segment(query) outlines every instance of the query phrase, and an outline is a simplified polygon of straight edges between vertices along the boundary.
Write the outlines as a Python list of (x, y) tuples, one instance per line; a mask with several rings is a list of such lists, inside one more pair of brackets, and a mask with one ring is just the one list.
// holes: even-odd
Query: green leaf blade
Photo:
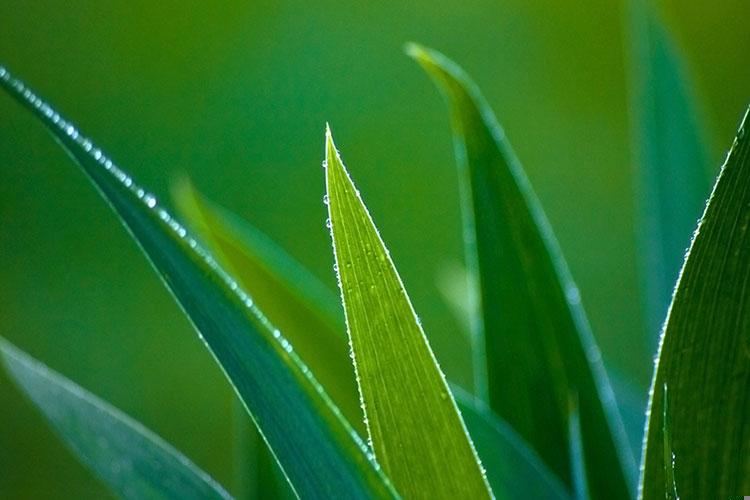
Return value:
[[(663, 499), (675, 483), (682, 492), (698, 498), (724, 498), (750, 491), (750, 400), (750, 299), (748, 283), (750, 275), (750, 246), (748, 238), (750, 219), (750, 138), (746, 132), (749, 109), (743, 119), (734, 143), (723, 166), (693, 240), (679, 279), (662, 338), (651, 392), (640, 488), (643, 499)], [(671, 453), (665, 449), (665, 429), (669, 430), (668, 438), (675, 461), (673, 471), (665, 459)], [(664, 424), (665, 406), (665, 385), (669, 390), (668, 426)]]
[(326, 182), (331, 231), (339, 280), (361, 396), (366, 416), (371, 443), (377, 459), (404, 497), (449, 498), (489, 498), (491, 494), (472, 444), (442, 372), (438, 366), (392, 261), (336, 150), (329, 129), (326, 135)]
[(296, 351), (347, 418), (358, 431), (364, 432), (363, 417), (343, 325), (335, 318), (342, 310), (332, 293), (307, 270), (259, 230), (230, 212), (204, 198), (185, 180), (175, 190), (177, 205), (188, 222), (192, 224), (217, 258), (241, 284), (272, 323), (283, 332)]
[(637, 168), (637, 205), (639, 216), (639, 241), (646, 322), (650, 340), (655, 342), (661, 330), (672, 295), (675, 283), (696, 222), (700, 216), (710, 188), (708, 143), (705, 132), (700, 125), (699, 114), (688, 74), (677, 47), (656, 12), (654, 4), (643, 0), (630, 0), (631, 44), (631, 103), (633, 147)]
[(511, 500), (542, 499), (570, 500), (570, 495), (558, 477), (552, 474), (534, 451), (504, 422), (479, 400), (473, 397), (458, 387), (452, 385), (451, 389), (477, 450), (496, 498)]
[(44, 124), (53, 136), (78, 164), (123, 222), (189, 318), (239, 395), (298, 495), (314, 498), (394, 496), (394, 491), (365, 446), (294, 352), (290, 343), (268, 321), (252, 300), (237, 284), (167, 211), (160, 207), (155, 198), (140, 187), (72, 124), (63, 118), (4, 68), (0, 67), (0, 85)]
[[(519, 500), (531, 498), (566, 499), (570, 498), (560, 480), (553, 475), (535, 454), (508, 425), (497, 418), (490, 409), (458, 387), (452, 385), (451, 389), (486, 470), (487, 477), (498, 499)], [(288, 282), (286, 270), (293, 269), (293, 276), (310, 275), (309, 271), (305, 270), (286, 253), (277, 249), (275, 245), (264, 237), (259, 238), (256, 230), (243, 221), (205, 200), (192, 188), (184, 184), (177, 190), (177, 200), (183, 214), (196, 225), (204, 224), (212, 226), (200, 231), (201, 236), (210, 231), (223, 235), (213, 240), (219, 251), (228, 247), (226, 258), (232, 262), (232, 269), (260, 266), (273, 276), (268, 278), (282, 283)], [(312, 304), (319, 303), (321, 312), (340, 308), (339, 300), (331, 291), (319, 284), (313, 286), (291, 287), (287, 289), (292, 296), (284, 299), (290, 307), (301, 308), (293, 314), (302, 316)], [(340, 328), (319, 330), (319, 338), (326, 334), (330, 339), (321, 338), (310, 347), (316, 350), (310, 354), (313, 359), (327, 359), (325, 351), (330, 344), (340, 344), (335, 352), (347, 347), (346, 333)], [(328, 368), (333, 372), (351, 371), (351, 361), (349, 357), (338, 356), (330, 362), (344, 364), (343, 368), (332, 366)], [(204, 215), (196, 212), (195, 202), (201, 203), (200, 209)], [(290, 331), (286, 331), (297, 348), (297, 342)], [(459, 268), (458, 279), (462, 281), (466, 278)], [(312, 365), (315, 374), (319, 373), (317, 365)], [(232, 273), (242, 278), (242, 272)]]
[(142, 498), (227, 499), (232, 498), (220, 485), (183, 455), (156, 435), (128, 416), (28, 355), (0, 337), (0, 358), (8, 373), (45, 416), (56, 431), (83, 463), (91, 469), (115, 492), (125, 498), (138, 499)]
[(568, 449), (568, 399), (571, 392), (578, 393), (583, 445), (589, 486), (593, 497), (630, 498), (636, 481), (635, 465), (603, 366), (575, 287), (548, 223), (521, 167), (494, 116), (475, 85), (457, 65), (437, 52), (412, 44), (406, 50), (430, 75), (444, 95), (451, 110), (465, 224), (467, 270), (478, 284), (481, 316), (476, 325), (485, 342), (490, 406), (536, 450), (554, 472), (572, 488)]

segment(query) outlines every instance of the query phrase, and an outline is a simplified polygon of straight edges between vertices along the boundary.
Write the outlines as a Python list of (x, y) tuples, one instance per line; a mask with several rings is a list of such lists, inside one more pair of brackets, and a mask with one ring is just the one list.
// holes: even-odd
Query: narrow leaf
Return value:
[[(458, 387), (454, 385), (451, 389), (486, 469), (488, 479), (497, 498), (518, 499), (539, 498), (562, 499), (570, 497), (559, 479), (553, 475), (539, 458), (507, 424), (498, 419), (490, 409)], [(213, 240), (214, 244), (231, 245), (235, 268), (262, 266), (270, 275), (269, 281), (284, 283), (286, 269), (295, 269), (295, 274), (313, 277), (308, 271), (264, 237), (259, 238), (257, 230), (244, 221), (204, 199), (193, 189), (184, 184), (177, 191), (178, 204), (189, 219), (197, 225), (209, 223), (212, 227), (201, 230), (201, 235), (209, 231), (223, 235)], [(290, 313), (301, 315), (314, 303), (319, 303), (321, 310), (334, 310), (339, 300), (329, 290), (316, 282), (313, 286), (291, 287), (285, 299), (290, 308), (297, 307), (302, 310)], [(331, 339), (322, 339), (311, 346), (317, 350), (312, 353), (313, 358), (325, 355), (317, 352), (332, 344), (347, 345), (346, 333), (342, 328), (320, 330), (320, 336), (329, 335)], [(348, 355), (339, 357), (332, 361), (345, 367), (330, 366), (333, 372), (352, 367)], [(211, 216), (199, 220), (200, 215), (195, 213), (194, 202), (202, 203), (201, 210)], [(466, 280), (465, 274), (459, 266), (451, 276), (460, 281)], [(452, 287), (452, 278), (445, 285)]]
[(371, 444), (378, 460), (401, 493), (408, 498), (486, 498), (490, 496), (489, 487), (444, 376), (437, 363), (388, 252), (374, 224), (336, 151), (331, 134), (326, 130), (326, 183), (332, 239), (350, 341)]
[(187, 458), (159, 437), (120, 411), (23, 352), (4, 339), (0, 338), (0, 358), (10, 376), (42, 412), (55, 430), (82, 462), (92, 469), (114, 492), (123, 497), (135, 499), (150, 498), (214, 499), (219, 498), (230, 499), (230, 495), (216, 482)]
[(579, 292), (573, 283), (548, 223), (521, 167), (494, 116), (476, 87), (460, 68), (439, 53), (411, 44), (407, 52), (422, 65), (444, 94), (451, 109), (465, 223), (467, 270), (478, 281), (481, 315), (476, 334), (485, 337), (490, 406), (538, 452), (553, 471), (572, 487), (568, 450), (568, 396), (572, 391), (579, 395), (583, 449), (592, 497), (628, 498), (635, 482), (635, 467), (602, 363), (580, 302)]
[(568, 423), (568, 427), (569, 450), (571, 466), (571, 475), (573, 478), (573, 485), (574, 497), (578, 500), (587, 500), (590, 498), (586, 472), (585, 458), (582, 447), (581, 428), (580, 417), (577, 398), (571, 397)]
[(690, 80), (678, 50), (655, 11), (654, 3), (644, 0), (631, 0), (631, 88), (632, 139), (637, 169), (636, 199), (639, 216), (639, 240), (646, 324), (653, 343), (658, 338), (692, 231), (699, 217), (710, 188), (707, 145), (704, 131), (700, 126)]
[(537, 455), (506, 423), (497, 418), (495, 414), (479, 400), (458, 387), (452, 385), (451, 389), (486, 471), (487, 478), (497, 499), (519, 500), (536, 499), (571, 499), (569, 494), (559, 478), (555, 477)]
[(395, 494), (366, 447), (351, 428), (280, 332), (272, 326), (246, 293), (237, 284), (165, 209), (161, 208), (154, 197), (136, 184), (130, 176), (118, 167), (98, 148), (22, 83), (0, 66), (0, 85), (41, 120), (55, 138), (79, 165), (124, 223), (177, 300), (226, 374), (244, 403), (298, 495), (311, 498), (391, 496)]
[(646, 499), (664, 499), (668, 482), (665, 477), (664, 422), (664, 393), (658, 389), (667, 385), (669, 392), (669, 436), (676, 461), (674, 471), (675, 481), (681, 491), (697, 498), (725, 498), (750, 492), (750, 347), (750, 242), (748, 238), (750, 219), (750, 137), (746, 132), (749, 117), (746, 113), (714, 188), (693, 240), (676, 289), (661, 342), (650, 398), (641, 485), (642, 496)]
[(315, 374), (318, 380), (351, 423), (364, 433), (363, 417), (356, 386), (356, 382), (342, 321), (336, 319), (341, 313), (341, 305), (329, 300), (334, 295), (306, 269), (260, 231), (234, 214), (203, 198), (186, 180), (175, 188), (175, 198), (178, 206), (188, 222), (197, 229), (200, 236), (223, 266), (234, 276), (272, 323), (278, 327), (292, 344), (300, 357)]

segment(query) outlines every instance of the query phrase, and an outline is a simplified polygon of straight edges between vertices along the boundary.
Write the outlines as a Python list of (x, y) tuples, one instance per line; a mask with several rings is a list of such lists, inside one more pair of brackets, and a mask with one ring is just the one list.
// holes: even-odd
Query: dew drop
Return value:
[(325, 205), (329, 205), (329, 196), (327, 193), (323, 198), (323, 202)]
[(331, 229), (332, 227), (332, 222), (330, 218), (327, 218), (325, 224), (326, 228)]
[(146, 194), (143, 198), (146, 204), (149, 208), (154, 208), (156, 205), (156, 201), (155, 197), (150, 194)]

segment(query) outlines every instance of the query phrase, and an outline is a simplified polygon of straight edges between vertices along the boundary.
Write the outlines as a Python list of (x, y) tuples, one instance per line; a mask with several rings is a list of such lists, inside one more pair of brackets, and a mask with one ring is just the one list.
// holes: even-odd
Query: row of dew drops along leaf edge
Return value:
[[(123, 171), (110, 159), (89, 139), (79, 132), (73, 124), (68, 122), (19, 80), (11, 75), (5, 67), (0, 66), (0, 79), (10, 85), (30, 103), (94, 158), (100, 165), (110, 172), (132, 193), (151, 210), (155, 211), (159, 218), (183, 241), (198, 255), (205, 264), (221, 278), (224, 283), (266, 328), (271, 331), (273, 337), (301, 370), (303, 375), (312, 382), (314, 389), (330, 403), (330, 408), (340, 421), (347, 422), (339, 409), (330, 399), (324, 391), (314, 375), (294, 351), (292, 345), (255, 305), (252, 299), (224, 269), (218, 264), (210, 253), (176, 220), (164, 209), (160, 207), (156, 197), (133, 182), (132, 178)], [(358, 434), (349, 425), (347, 431), (375, 469), (380, 471), (380, 466), (376, 460), (371, 448), (367, 446)], [(200, 331), (195, 330), (203, 343), (208, 345)]]

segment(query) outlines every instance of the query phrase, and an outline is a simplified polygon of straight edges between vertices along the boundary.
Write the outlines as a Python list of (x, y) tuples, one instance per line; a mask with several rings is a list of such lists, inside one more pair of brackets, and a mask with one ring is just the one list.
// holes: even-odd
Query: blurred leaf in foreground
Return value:
[[(674, 479), (680, 490), (696, 498), (725, 498), (750, 492), (750, 330), (750, 241), (748, 237), (750, 221), (750, 137), (746, 132), (748, 118), (746, 113), (714, 188), (693, 240), (676, 289), (661, 342), (656, 370), (652, 386), (641, 485), (643, 499), (665, 499), (665, 489), (670, 489), (665, 473), (664, 429), (669, 429), (669, 439), (675, 460)], [(664, 393), (660, 389), (667, 385), (669, 393), (669, 426), (664, 425)]]
[(269, 322), (244, 291), (157, 201), (155, 197), (136, 184), (131, 177), (112, 162), (100, 149), (5, 69), (0, 66), (0, 86), (32, 112), (79, 165), (129, 230), (190, 319), (240, 396), (298, 495), (313, 498), (349, 497), (395, 497), (395, 492), (368, 449), (349, 425), (284, 337)]
[(575, 286), (548, 223), (521, 167), (494, 115), (469, 77), (454, 63), (437, 52), (412, 44), (406, 50), (432, 77), (446, 98), (451, 108), (465, 225), (467, 270), (478, 281), (480, 302), (480, 321), (476, 322), (485, 341), (490, 406), (534, 448), (553, 471), (572, 488), (568, 433), (569, 394), (578, 393), (583, 448), (589, 488), (593, 497), (610, 498), (629, 498), (636, 479), (635, 467), (598, 349), (592, 336)]
[[(638, 171), (636, 197), (639, 216), (638, 222), (646, 325), (651, 339), (658, 338), (690, 238), (710, 190), (709, 163), (705, 133), (699, 121), (695, 100), (688, 75), (676, 46), (657, 14), (652, 2), (645, 0), (630, 0), (632, 142)], [(649, 341), (649, 352), (654, 344)]]
[(477, 456), (443, 374), (438, 365), (388, 252), (368, 212), (341, 161), (328, 128), (326, 134), (326, 184), (330, 226), (339, 281), (353, 356), (371, 444), (378, 460), (401, 493), (407, 498), (489, 498), (491, 493)]
[(223, 488), (182, 454), (140, 424), (110, 405), (23, 352), (0, 337), (0, 358), (8, 373), (45, 416), (56, 431), (78, 457), (120, 496), (131, 499), (154, 498), (211, 499), (232, 498)]

